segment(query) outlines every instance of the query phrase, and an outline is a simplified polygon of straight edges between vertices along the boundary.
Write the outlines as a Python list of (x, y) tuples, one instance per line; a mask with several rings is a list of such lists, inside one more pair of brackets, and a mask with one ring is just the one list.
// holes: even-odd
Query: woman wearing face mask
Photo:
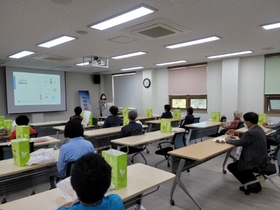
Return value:
[(106, 104), (107, 100), (106, 96), (103, 92), (100, 97), (99, 104), (100, 116), (102, 116), (102, 111), (105, 107), (106, 109)]

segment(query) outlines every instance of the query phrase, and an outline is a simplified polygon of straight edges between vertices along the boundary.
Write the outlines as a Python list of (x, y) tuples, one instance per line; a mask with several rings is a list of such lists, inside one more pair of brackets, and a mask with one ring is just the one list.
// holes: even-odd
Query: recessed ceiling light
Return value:
[(28, 51), (23, 51), (19, 52), (15, 54), (8, 56), (9, 58), (13, 58), (18, 59), (23, 57), (28, 56), (35, 53), (36, 52)]
[(91, 64), (88, 62), (85, 62), (76, 64), (74, 65), (81, 66), (85, 66)]
[(63, 36), (59, 37), (55, 39), (48, 41), (38, 45), (37, 46), (46, 48), (50, 48), (64, 43), (77, 39), (77, 38), (69, 36)]
[(100, 30), (104, 30), (121, 24), (138, 18), (149, 14), (155, 12), (156, 10), (152, 8), (145, 5), (142, 5), (135, 8), (124, 12), (111, 17), (109, 19), (103, 20), (95, 24), (90, 26), (90, 28), (92, 28)]
[(183, 63), (188, 62), (185, 60), (180, 60), (178, 61), (174, 61), (172, 62), (160, 63), (154, 65), (158, 66), (169, 65)]
[(140, 66), (138, 67), (134, 67), (119, 69), (123, 71), (135, 70), (139, 69), (143, 69), (145, 67)]
[(145, 54), (148, 54), (146, 52), (138, 51), (140, 52), (136, 52), (122, 55), (111, 57), (113, 59), (121, 59), (131, 57), (137, 56)]
[(266, 30), (275, 29), (276, 28), (280, 28), (280, 22), (277, 23), (269, 24), (261, 26), (263, 28)]
[(250, 50), (248, 51), (235, 52), (233, 53), (223, 54), (211, 56), (206, 57), (210, 59), (217, 58), (227, 57), (240, 55), (252, 53), (253, 51)]
[(211, 36), (213, 37), (209, 37), (196, 40), (186, 42), (172, 45), (166, 46), (164, 47), (171, 49), (173, 49), (183, 47), (199, 44), (205, 43), (208, 42), (215, 41), (220, 39), (222, 38), (215, 36)]

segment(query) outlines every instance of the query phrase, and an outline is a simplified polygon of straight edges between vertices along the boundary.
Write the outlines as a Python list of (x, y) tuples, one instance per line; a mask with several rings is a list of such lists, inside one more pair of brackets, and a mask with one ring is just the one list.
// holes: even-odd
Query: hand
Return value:
[(268, 126), (268, 123), (266, 122), (262, 124), (265, 128), (266, 127)]

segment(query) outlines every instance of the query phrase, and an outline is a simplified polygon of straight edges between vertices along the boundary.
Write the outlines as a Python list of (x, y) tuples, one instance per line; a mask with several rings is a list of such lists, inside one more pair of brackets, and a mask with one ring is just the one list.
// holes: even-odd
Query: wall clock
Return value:
[(149, 88), (151, 84), (151, 83), (150, 79), (146, 78), (143, 80), (143, 85), (145, 88)]

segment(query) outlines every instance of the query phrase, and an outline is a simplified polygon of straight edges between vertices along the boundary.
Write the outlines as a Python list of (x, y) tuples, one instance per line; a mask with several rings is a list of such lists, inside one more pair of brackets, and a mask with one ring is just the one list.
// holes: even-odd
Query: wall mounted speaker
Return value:
[(93, 75), (93, 83), (96, 84), (100, 84), (100, 75)]

